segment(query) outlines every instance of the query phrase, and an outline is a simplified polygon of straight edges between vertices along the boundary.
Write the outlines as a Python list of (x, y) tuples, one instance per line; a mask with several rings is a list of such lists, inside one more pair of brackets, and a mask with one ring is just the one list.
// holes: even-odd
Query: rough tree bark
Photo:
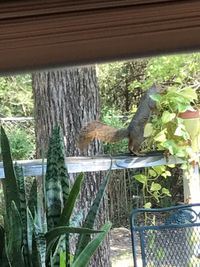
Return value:
[[(99, 97), (97, 85), (97, 81), (95, 67), (83, 67), (81, 68), (75, 68), (37, 73), (33, 74), (33, 91), (35, 103), (36, 143), (37, 141), (37, 156), (41, 158), (41, 153), (46, 150), (49, 136), (54, 126), (58, 124), (62, 127), (63, 131), (66, 151), (68, 156), (77, 156), (81, 153), (77, 146), (77, 140), (81, 127), (89, 121), (98, 119), (99, 115)], [(90, 205), (95, 196), (102, 178), (99, 174), (88, 174), (85, 179), (83, 189), (81, 193), (79, 205), (80, 214), (84, 217), (87, 212)], [(109, 252), (109, 241), (108, 238), (97, 252), (90, 265), (94, 267), (110, 267)], [(102, 224), (107, 218), (107, 201), (104, 199), (100, 212), (97, 224)], [(98, 142), (93, 143), (84, 154), (87, 155), (94, 155), (98, 153), (100, 148)]]

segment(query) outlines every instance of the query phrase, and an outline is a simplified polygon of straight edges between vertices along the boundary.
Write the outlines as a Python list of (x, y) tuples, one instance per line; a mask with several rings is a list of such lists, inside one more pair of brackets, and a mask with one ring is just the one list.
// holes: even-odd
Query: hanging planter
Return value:
[(184, 124), (188, 133), (189, 133), (191, 140), (191, 145), (194, 152), (199, 152), (200, 150), (200, 110), (198, 109), (199, 110), (191, 111), (189, 110), (179, 114), (179, 117), (183, 119), (184, 120)]

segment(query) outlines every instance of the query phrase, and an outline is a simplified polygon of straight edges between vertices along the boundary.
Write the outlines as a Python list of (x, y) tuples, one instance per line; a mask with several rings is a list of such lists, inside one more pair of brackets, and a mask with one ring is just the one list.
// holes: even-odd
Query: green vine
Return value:
[[(179, 117), (179, 114), (189, 110), (194, 112), (195, 106), (195, 102), (197, 99), (197, 95), (194, 89), (189, 87), (178, 87), (172, 86), (167, 88), (163, 94), (157, 94), (152, 96), (152, 100), (156, 101), (157, 108), (152, 116), (150, 122), (145, 126), (144, 136), (146, 137), (145, 146), (147, 151), (156, 150), (165, 151), (165, 156), (172, 155), (184, 159), (186, 163), (182, 164), (181, 168), (187, 170), (190, 166), (190, 162), (194, 160), (195, 154), (192, 149), (190, 136), (186, 129), (183, 119)], [(154, 198), (159, 203), (161, 199), (167, 196), (171, 196), (170, 191), (159, 183), (160, 177), (167, 179), (171, 174), (169, 166), (156, 166), (158, 167), (146, 168), (143, 174), (138, 174), (133, 177), (142, 184), (143, 199), (144, 207), (149, 209), (152, 205), (151, 201), (145, 201)]]

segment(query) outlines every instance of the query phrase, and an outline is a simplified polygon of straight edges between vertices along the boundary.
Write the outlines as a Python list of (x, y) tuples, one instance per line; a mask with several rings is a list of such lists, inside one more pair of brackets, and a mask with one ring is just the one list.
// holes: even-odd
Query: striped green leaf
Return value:
[(47, 256), (49, 256), (51, 252), (52, 248), (52, 247), (57, 239), (61, 236), (67, 233), (78, 233), (76, 234), (86, 233), (90, 234), (99, 233), (100, 231), (95, 230), (86, 228), (78, 227), (60, 226), (59, 227), (55, 227), (55, 228), (49, 231), (45, 234), (47, 245)]
[[(46, 195), (47, 218), (48, 230), (50, 230), (59, 225), (60, 218), (62, 211), (63, 207), (68, 199), (69, 193), (69, 178), (65, 162), (64, 145), (63, 138), (60, 127), (55, 127), (53, 130), (52, 135), (50, 139), (48, 152), (47, 159), (47, 167), (45, 183)], [(69, 238), (66, 233), (65, 238), (61, 237), (54, 241), (54, 245), (51, 247), (52, 251), (51, 252), (54, 256), (52, 260), (54, 265), (54, 267), (59, 266), (59, 255), (63, 248), (69, 250)], [(47, 253), (47, 258), (50, 259), (50, 254)], [(55, 250), (58, 253), (55, 256)], [(60, 244), (60, 248), (59, 250), (58, 244)]]
[(100, 232), (104, 230), (97, 230), (91, 229), (80, 227), (76, 227), (62, 226), (58, 226), (60, 227), (55, 227), (55, 228), (49, 231), (45, 234), (45, 237), (48, 245), (52, 240), (53, 240), (62, 235), (66, 233), (75, 233), (79, 234), (84, 233), (92, 234)]
[(61, 132), (59, 127), (55, 127), (53, 131), (52, 135), (50, 139), (47, 159), (46, 182), (45, 180), (46, 194), (47, 216), (48, 230), (52, 229), (52, 228), (58, 224), (63, 206), (64, 199), (68, 198), (68, 193), (69, 189), (68, 178), (67, 170), (65, 166), (65, 161), (63, 145), (63, 140), (61, 136)]
[(27, 242), (29, 257), (29, 263), (31, 267), (32, 265), (32, 261), (35, 259), (32, 259), (33, 249), (33, 234), (34, 226), (34, 222), (31, 212), (29, 208), (27, 208)]
[(28, 207), (32, 215), (33, 216), (34, 216), (35, 210), (37, 206), (37, 184), (36, 177), (33, 181), (33, 183), (32, 183), (28, 199)]
[(16, 164), (15, 163), (14, 167), (16, 175), (16, 179), (18, 187), (19, 199), (20, 203), (20, 207), (19, 211), (22, 223), (22, 227), (23, 243), (23, 253), (24, 257), (25, 265), (30, 266), (28, 254), (28, 249), (27, 230), (27, 207), (26, 194), (24, 181), (24, 177), (22, 167), (21, 167)]
[(86, 267), (88, 264), (90, 260), (101, 243), (105, 238), (108, 232), (110, 231), (111, 227), (111, 223), (106, 223), (101, 229), (102, 232), (96, 235), (86, 246), (81, 252), (77, 258), (74, 261), (71, 267)]
[(2, 126), (1, 127), (1, 150), (2, 154), (3, 162), (5, 177), (7, 179), (2, 179), (4, 198), (6, 207), (6, 211), (10, 210), (12, 201), (14, 201), (16, 206), (17, 206), (18, 210), (20, 209), (20, 204), (18, 192), (17, 183), (11, 155), (10, 147), (8, 139), (6, 134)]
[[(110, 169), (107, 174), (104, 179), (104, 180), (100, 186), (99, 190), (93, 203), (90, 209), (82, 226), (86, 228), (90, 228), (91, 230), (94, 226), (94, 223), (99, 210), (100, 205), (103, 198), (109, 181), (110, 175)], [(89, 234), (81, 234), (79, 237), (77, 244), (75, 255), (75, 260), (84, 248), (90, 241), (91, 238)]]
[[(80, 192), (80, 190), (83, 180), (83, 174), (79, 174), (81, 175), (78, 175), (71, 190), (67, 200), (65, 201), (63, 210), (58, 224), (60, 226), (69, 226), (69, 221), (74, 208), (75, 203)], [(65, 234), (65, 238), (66, 264), (67, 267), (70, 266), (70, 256), (69, 258), (70, 253), (69, 234)], [(57, 239), (54, 239), (54, 241), (51, 246), (59, 246), (56, 244), (60, 243), (57, 241), (60, 241), (58, 237)], [(63, 239), (63, 241), (62, 244), (64, 241)]]
[(58, 225), (60, 226), (69, 225), (69, 221), (73, 211), (75, 204), (80, 192), (81, 187), (83, 180), (84, 177), (82, 173), (77, 176), (73, 186), (71, 190), (68, 198), (65, 204), (61, 215), (60, 220)]
[(8, 221), (7, 225), (8, 227), (8, 231), (6, 231), (6, 252), (11, 266), (14, 267), (25, 267), (25, 265), (22, 254), (22, 246), (23, 242), (22, 233), (22, 223), (19, 212), (16, 206), (14, 201), (12, 201), (11, 206), (11, 208), (8, 213)]
[(7, 257), (6, 259), (5, 255), (5, 232), (3, 227), (1, 225), (0, 227), (0, 266), (5, 266), (6, 262), (8, 267)]
[(36, 246), (37, 253), (38, 265), (41, 267), (46, 267), (46, 241), (45, 237), (43, 233), (34, 233), (34, 239)]

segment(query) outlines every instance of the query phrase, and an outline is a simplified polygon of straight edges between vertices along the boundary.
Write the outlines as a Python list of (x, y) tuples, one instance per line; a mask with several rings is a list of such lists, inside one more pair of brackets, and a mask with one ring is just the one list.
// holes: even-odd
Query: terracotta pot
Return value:
[(179, 114), (179, 117), (183, 119), (184, 119), (184, 124), (188, 133), (189, 133), (192, 143), (192, 148), (194, 152), (199, 152), (200, 150), (200, 110), (195, 110), (197, 111), (187, 111)]
[(182, 113), (179, 114), (179, 117), (185, 119), (189, 119), (200, 118), (200, 110), (192, 111), (188, 111), (190, 110), (186, 111)]

